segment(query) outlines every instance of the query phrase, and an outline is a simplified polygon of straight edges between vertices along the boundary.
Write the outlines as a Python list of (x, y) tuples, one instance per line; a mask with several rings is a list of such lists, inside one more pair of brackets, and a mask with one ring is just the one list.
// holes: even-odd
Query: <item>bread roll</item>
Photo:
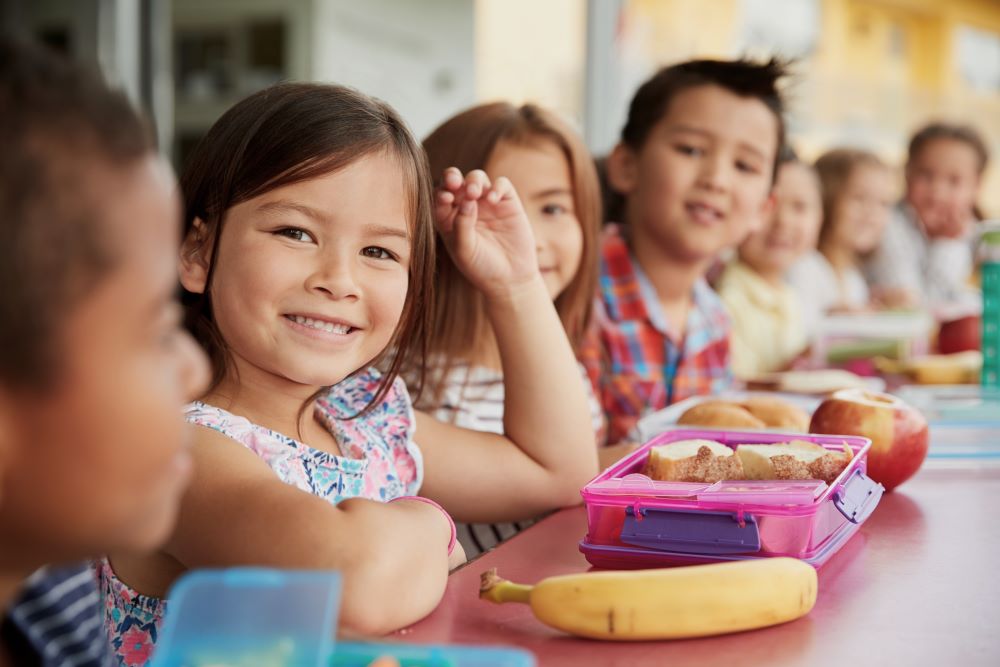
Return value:
[(766, 424), (740, 405), (733, 403), (718, 401), (707, 401), (694, 406), (683, 413), (677, 421), (678, 425), (699, 426), (734, 429), (759, 429), (766, 428)]
[(764, 422), (766, 427), (805, 433), (809, 431), (810, 417), (807, 413), (795, 406), (778, 398), (767, 396), (754, 396), (743, 401), (741, 406), (752, 415)]
[(651, 448), (644, 473), (652, 479), (662, 481), (675, 481), (712, 483), (725, 480), (744, 479), (744, 474), (740, 459), (731, 448), (711, 440), (694, 439), (675, 442)]

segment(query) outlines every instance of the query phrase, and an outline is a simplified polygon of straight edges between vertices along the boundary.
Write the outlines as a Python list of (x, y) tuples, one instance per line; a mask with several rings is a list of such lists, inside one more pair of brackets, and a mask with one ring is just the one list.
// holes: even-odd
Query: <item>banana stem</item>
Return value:
[(481, 574), (480, 598), (489, 600), (495, 603), (517, 602), (524, 603), (529, 603), (532, 586), (513, 583), (498, 576), (495, 568)]

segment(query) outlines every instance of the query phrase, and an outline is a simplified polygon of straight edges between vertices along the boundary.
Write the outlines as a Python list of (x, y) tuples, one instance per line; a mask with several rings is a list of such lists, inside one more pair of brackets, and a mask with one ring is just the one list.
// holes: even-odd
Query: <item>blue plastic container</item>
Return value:
[(395, 658), (402, 667), (534, 667), (535, 663), (534, 657), (528, 652), (516, 649), (451, 646), (430, 646), (354, 643), (338, 643), (332, 659), (329, 663), (330, 667), (367, 667), (375, 658), (388, 656)]
[(152, 667), (324, 667), (333, 648), (340, 592), (340, 577), (336, 572), (316, 571), (287, 571), (263, 569), (236, 568), (224, 570), (199, 570), (184, 575), (170, 591), (166, 618), (153, 660)]
[(378, 657), (393, 657), (404, 667), (533, 667), (536, 661), (529, 652), (507, 648), (446, 646), (422, 646), (388, 643), (335, 643), (340, 591), (340, 576), (335, 572), (236, 568), (224, 570), (199, 570), (184, 575), (171, 590), (167, 614), (151, 667), (366, 667)]

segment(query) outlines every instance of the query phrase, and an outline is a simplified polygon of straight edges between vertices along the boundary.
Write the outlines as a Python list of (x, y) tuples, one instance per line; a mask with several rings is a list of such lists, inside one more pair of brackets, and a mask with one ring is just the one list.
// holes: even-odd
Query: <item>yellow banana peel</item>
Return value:
[(578, 636), (609, 640), (648, 640), (699, 637), (762, 628), (794, 620), (808, 614), (814, 605), (817, 593), (817, 575), (813, 567), (794, 558), (764, 558), (744, 561), (651, 570), (590, 572), (546, 578), (534, 586), (516, 584), (500, 578), (494, 569), (481, 575), (480, 597), (496, 603), (516, 602), (529, 604), (536, 618), (550, 627)]

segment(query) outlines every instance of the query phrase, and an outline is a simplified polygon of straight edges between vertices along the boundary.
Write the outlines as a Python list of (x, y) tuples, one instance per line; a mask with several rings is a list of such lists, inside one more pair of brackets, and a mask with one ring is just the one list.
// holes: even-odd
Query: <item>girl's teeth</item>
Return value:
[(292, 319), (297, 323), (304, 326), (318, 330), (345, 335), (349, 333), (350, 329), (347, 325), (335, 324), (307, 317), (299, 316), (293, 316)]

